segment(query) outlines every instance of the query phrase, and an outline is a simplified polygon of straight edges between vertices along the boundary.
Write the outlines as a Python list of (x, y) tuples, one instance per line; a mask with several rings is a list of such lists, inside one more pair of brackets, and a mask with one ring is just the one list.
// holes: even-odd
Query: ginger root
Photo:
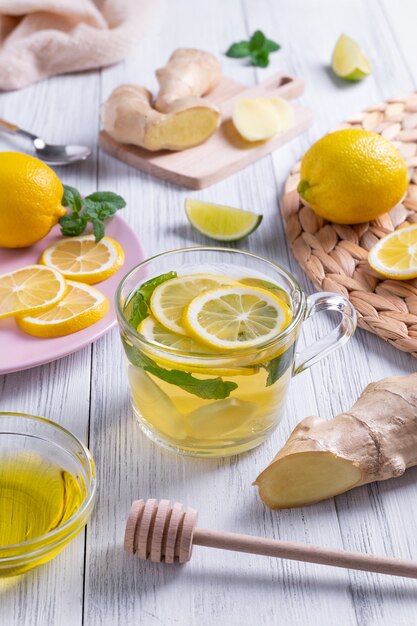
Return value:
[(201, 97), (217, 85), (221, 77), (219, 62), (210, 54), (201, 50), (187, 49), (178, 49), (171, 56), (167, 65), (156, 72), (160, 88), (154, 109), (152, 105), (152, 95), (146, 88), (135, 85), (122, 85), (115, 89), (102, 107), (101, 114), (103, 128), (111, 137), (120, 142), (138, 145), (151, 151), (166, 150), (182, 150), (203, 143), (218, 128), (220, 121), (220, 113), (217, 107)]
[(324, 420), (318, 417), (309, 417), (300, 422), (290, 435), (289, 439), (270, 464), (258, 477), (254, 484), (259, 487), (259, 495), (266, 505), (274, 509), (288, 508), (312, 504), (344, 492), (355, 487), (379, 480), (384, 480), (402, 475), (407, 468), (417, 465), (417, 373), (408, 376), (386, 378), (368, 385), (352, 408), (330, 420)]

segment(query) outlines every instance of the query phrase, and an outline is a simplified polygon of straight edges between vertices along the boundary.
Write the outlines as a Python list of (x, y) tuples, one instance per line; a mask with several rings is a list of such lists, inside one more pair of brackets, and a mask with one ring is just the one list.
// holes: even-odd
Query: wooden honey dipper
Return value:
[(139, 558), (155, 562), (182, 563), (190, 560), (193, 545), (250, 553), (319, 564), (412, 578), (417, 578), (417, 562), (342, 550), (324, 548), (316, 546), (239, 534), (213, 531), (197, 527), (198, 512), (191, 508), (184, 509), (182, 504), (165, 500), (148, 499), (133, 501), (126, 525), (124, 547), (128, 553), (136, 554)]

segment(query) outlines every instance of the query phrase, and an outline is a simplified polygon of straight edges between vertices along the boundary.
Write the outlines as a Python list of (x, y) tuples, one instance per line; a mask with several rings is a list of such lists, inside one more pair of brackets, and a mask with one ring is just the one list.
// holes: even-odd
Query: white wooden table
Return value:
[[(115, 329), (92, 346), (53, 363), (0, 378), (0, 409), (30, 412), (55, 419), (88, 443), (97, 463), (100, 495), (88, 528), (52, 562), (23, 577), (0, 582), (0, 626), (215, 625), (382, 625), (408, 626), (417, 622), (417, 581), (197, 548), (190, 563), (183, 567), (143, 563), (123, 553), (122, 544), (125, 521), (132, 498), (167, 497), (187, 503), (200, 511), (201, 526), (330, 546), (417, 559), (417, 467), (399, 479), (366, 486), (310, 508), (273, 512), (263, 506), (251, 482), (285, 440), (295, 423), (309, 413), (329, 417), (350, 406), (366, 383), (387, 375), (415, 372), (417, 361), (359, 329), (347, 347), (293, 380), (286, 415), (280, 428), (265, 445), (239, 458), (207, 461), (178, 457), (153, 445), (141, 433), (132, 414), (118, 333)], [(415, 0), (342, 0), (256, 0), (181, 0), (167, 3), (153, 30), (125, 62), (105, 70), (54, 78), (18, 92), (0, 95), (0, 115), (57, 142), (97, 144), (99, 105), (120, 82), (138, 82), (156, 88), (153, 70), (163, 64), (176, 46), (204, 47), (220, 57), (226, 74), (244, 83), (254, 84), (278, 69), (302, 76), (307, 84), (303, 101), (316, 110), (315, 127), (273, 155), (225, 181), (197, 194), (182, 190), (138, 172), (96, 150), (88, 162), (58, 171), (63, 181), (88, 194), (94, 190), (115, 190), (129, 202), (122, 214), (140, 236), (149, 255), (175, 248), (208, 243), (189, 226), (183, 211), (184, 197), (189, 195), (262, 212), (265, 220), (258, 231), (239, 245), (289, 267), (309, 293), (314, 291), (287, 249), (278, 204), (287, 173), (308, 146), (346, 116), (382, 99), (417, 89), (417, 5)], [(334, 42), (343, 31), (357, 39), (370, 56), (374, 74), (359, 84), (343, 84), (332, 76), (328, 67)], [(244, 38), (259, 27), (282, 44), (282, 50), (272, 56), (269, 69), (260, 71), (222, 55), (231, 42)], [(305, 341), (310, 342), (330, 329), (330, 321), (317, 317), (305, 327)], [(0, 149), (25, 148), (1, 138)]]

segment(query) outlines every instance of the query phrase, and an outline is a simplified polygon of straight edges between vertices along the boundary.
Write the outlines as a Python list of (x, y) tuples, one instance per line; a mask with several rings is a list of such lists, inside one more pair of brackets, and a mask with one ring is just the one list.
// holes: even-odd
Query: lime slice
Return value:
[(230, 285), (236, 283), (231, 279), (216, 275), (204, 274), (194, 274), (192, 275), (186, 275), (164, 282), (155, 289), (150, 300), (150, 308), (155, 319), (166, 328), (175, 333), (182, 335), (189, 335), (182, 324), (182, 318), (185, 307), (198, 295), (201, 293), (219, 286)]
[(221, 241), (236, 241), (244, 238), (257, 229), (262, 220), (262, 215), (258, 215), (244, 210), (223, 205), (219, 205), (188, 198), (185, 201), (185, 210), (190, 223), (202, 234), (214, 239)]
[(212, 348), (223, 350), (244, 348), (257, 346), (274, 338), (287, 326), (291, 319), (291, 311), (286, 303), (267, 290), (248, 286), (232, 286), (213, 289), (194, 298), (184, 311), (183, 324), (194, 337)]
[(371, 70), (371, 65), (357, 43), (353, 39), (346, 35), (341, 35), (335, 46), (332, 57), (332, 69), (337, 76), (347, 80), (356, 81), (361, 79), (370, 74)]

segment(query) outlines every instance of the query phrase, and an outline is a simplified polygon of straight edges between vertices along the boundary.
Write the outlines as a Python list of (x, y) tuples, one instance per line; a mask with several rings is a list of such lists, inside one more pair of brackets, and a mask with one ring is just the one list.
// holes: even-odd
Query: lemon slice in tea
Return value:
[(182, 352), (191, 353), (207, 353), (208, 349), (197, 342), (191, 337), (175, 333), (169, 330), (159, 323), (151, 315), (142, 321), (137, 328), (138, 332), (145, 336), (148, 341), (178, 350)]
[(184, 275), (167, 281), (158, 286), (153, 293), (150, 302), (150, 307), (153, 315), (156, 320), (165, 327), (175, 333), (183, 335), (189, 335), (182, 324), (182, 318), (185, 307), (199, 294), (213, 288), (236, 283), (231, 279), (217, 275), (203, 274), (194, 274), (190, 275)]
[(222, 350), (238, 349), (257, 346), (274, 338), (288, 325), (291, 319), (290, 309), (286, 303), (268, 291), (258, 288), (247, 286), (230, 286), (209, 290), (193, 299), (184, 311), (183, 322), (190, 334), (213, 349)]
[(399, 229), (383, 237), (370, 251), (368, 257), (368, 261), (372, 268), (384, 276), (391, 279), (404, 280), (412, 279), (417, 277), (417, 224), (409, 227)]

